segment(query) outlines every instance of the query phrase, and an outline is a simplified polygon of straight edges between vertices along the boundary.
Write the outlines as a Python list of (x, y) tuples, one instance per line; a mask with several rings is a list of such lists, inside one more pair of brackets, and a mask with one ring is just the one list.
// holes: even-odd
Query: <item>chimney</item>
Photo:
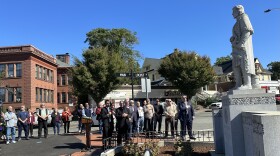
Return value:
[(65, 64), (70, 64), (70, 57), (69, 53), (64, 53), (66, 54), (62, 54), (56, 55), (56, 58), (62, 62), (67, 63)]

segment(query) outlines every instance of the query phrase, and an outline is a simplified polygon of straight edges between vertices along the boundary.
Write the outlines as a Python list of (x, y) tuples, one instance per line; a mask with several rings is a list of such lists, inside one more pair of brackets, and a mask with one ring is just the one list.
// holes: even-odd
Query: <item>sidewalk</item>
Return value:
[[(91, 135), (91, 144), (92, 148), (90, 153), (89, 151), (83, 152), (83, 151), (72, 153), (72, 155), (70, 156), (87, 156), (91, 155), (94, 156), (98, 156), (103, 152), (102, 149), (102, 135), (97, 133), (97, 131), (93, 131)], [(86, 142), (86, 138), (85, 135), (76, 135), (75, 137), (80, 140), (80, 142), (84, 144), (85, 146)]]

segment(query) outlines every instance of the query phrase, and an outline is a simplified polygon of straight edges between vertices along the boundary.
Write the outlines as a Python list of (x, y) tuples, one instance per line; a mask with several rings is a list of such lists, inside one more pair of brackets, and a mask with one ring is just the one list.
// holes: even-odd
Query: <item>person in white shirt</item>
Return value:
[(37, 114), (38, 116), (38, 127), (39, 125), (38, 132), (38, 137), (40, 140), (42, 132), (42, 128), (44, 128), (44, 137), (47, 138), (48, 136), (48, 129), (47, 125), (48, 115), (48, 111), (45, 107), (45, 104), (43, 103), (40, 104), (41, 108), (39, 109), (39, 113)]
[(6, 137), (7, 141), (6, 139), (6, 144), (10, 144), (9, 139), (10, 134), (12, 138), (12, 143), (16, 143), (15, 138), (16, 128), (15, 128), (17, 124), (17, 117), (16, 115), (13, 111), (13, 109), (11, 105), (10, 107), (9, 105), (8, 110), (5, 114), (0, 114), (5, 117), (4, 118), (6, 122), (6, 126), (7, 130)]
[(144, 113), (143, 106), (142, 108), (139, 101), (137, 101), (138, 116), (139, 116), (137, 124), (137, 131), (138, 133), (143, 131), (144, 119)]
[(176, 105), (172, 104), (172, 100), (170, 99), (166, 99), (166, 105), (164, 113), (165, 115), (165, 137), (168, 137), (168, 133), (169, 125), (170, 123), (171, 129), (171, 134), (173, 138), (174, 136), (174, 128), (175, 120), (175, 116), (177, 112), (177, 110)]

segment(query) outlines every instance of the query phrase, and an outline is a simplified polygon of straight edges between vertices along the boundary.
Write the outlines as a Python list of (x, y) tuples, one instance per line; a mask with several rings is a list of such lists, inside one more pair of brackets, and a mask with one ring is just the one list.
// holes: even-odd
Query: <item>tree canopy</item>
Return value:
[(271, 77), (272, 80), (279, 80), (280, 78), (280, 62), (276, 61), (274, 62), (272, 62), (267, 65), (269, 71), (273, 73)]
[(133, 45), (138, 43), (137, 37), (135, 35), (137, 34), (123, 28), (121, 29), (111, 29), (97, 28), (87, 33), (87, 37), (85, 42), (89, 43), (89, 48), (82, 53), (83, 60), (80, 60), (77, 58), (74, 59), (74, 66), (72, 69), (73, 85), (75, 89), (75, 93), (78, 95), (90, 95), (97, 103), (101, 101), (107, 94), (118, 87), (125, 82), (125, 79), (116, 77), (116, 73), (123, 72), (128, 72), (131, 70), (136, 71), (140, 70), (137, 60), (141, 58), (139, 52), (133, 50)]
[(222, 57), (217, 58), (215, 63), (214, 64), (215, 66), (216, 64), (216, 66), (228, 61), (232, 60), (232, 57), (230, 55), (226, 55), (228, 56)]
[(169, 81), (179, 89), (182, 93), (187, 95), (191, 97), (191, 96), (195, 95), (198, 90), (202, 87), (208, 84), (213, 81), (213, 78), (215, 74), (210, 62), (210, 58), (206, 56), (199, 56), (196, 52), (192, 51), (190, 52), (184, 51), (180, 51), (176, 49), (175, 50), (172, 54), (171, 54), (163, 59), (159, 69), (158, 71), (165, 79)]

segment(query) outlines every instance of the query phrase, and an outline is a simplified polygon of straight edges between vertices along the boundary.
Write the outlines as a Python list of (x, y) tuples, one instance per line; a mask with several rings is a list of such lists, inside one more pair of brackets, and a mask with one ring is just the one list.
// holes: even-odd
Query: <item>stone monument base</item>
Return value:
[(278, 111), (257, 111), (253, 112), (243, 112), (242, 115), (243, 126), (244, 134), (245, 150), (246, 156), (280, 156), (280, 151), (279, 147), (280, 143), (280, 133), (278, 132), (280, 128), (280, 112)]
[(265, 93), (265, 90), (261, 89), (250, 89), (248, 90), (233, 90), (229, 91), (227, 95), (222, 98), (223, 110), (223, 127), (224, 131), (225, 153), (228, 156), (246, 156), (245, 151), (245, 147), (243, 127), (242, 120), (242, 112), (247, 111), (275, 111), (277, 110), (276, 106), (275, 95), (270, 93)]

